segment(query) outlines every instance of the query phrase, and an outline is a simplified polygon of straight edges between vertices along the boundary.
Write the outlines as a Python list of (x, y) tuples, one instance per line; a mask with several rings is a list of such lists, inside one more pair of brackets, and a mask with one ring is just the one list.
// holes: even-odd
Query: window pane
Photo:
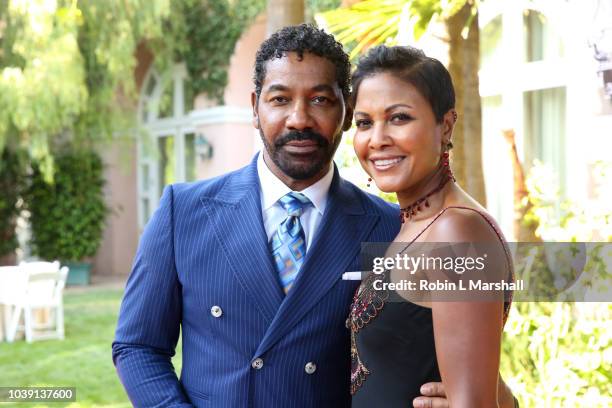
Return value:
[(159, 179), (158, 190), (160, 194), (165, 186), (175, 182), (175, 169), (174, 136), (166, 136), (158, 138), (158, 149), (159, 157), (158, 155), (159, 165)]
[(146, 85), (145, 92), (146, 96), (150, 97), (153, 93), (157, 85), (157, 81), (155, 77), (155, 75), (150, 75), (148, 81)]
[(482, 29), (480, 35), (480, 41), (481, 69), (491, 67), (501, 63), (501, 56), (502, 20), (500, 15), (495, 18)]
[(191, 133), (185, 135), (185, 173), (186, 181), (193, 181), (197, 179), (196, 172), (196, 165), (195, 142), (195, 135)]
[(527, 169), (533, 164), (534, 160), (538, 160), (547, 165), (554, 171), (558, 179), (561, 192), (563, 192), (565, 183), (565, 141), (566, 123), (565, 119), (566, 113), (566, 89), (562, 87), (528, 92), (524, 93), (524, 137), (525, 162)]
[(143, 219), (143, 225), (145, 225), (148, 221), (150, 217), (150, 208), (149, 199), (145, 198), (143, 199), (142, 199)]
[(543, 14), (533, 10), (525, 10), (523, 19), (525, 47), (525, 62), (532, 62), (555, 58), (563, 57), (564, 50), (562, 42), (560, 38), (553, 29)]
[(174, 116), (174, 84), (171, 80), (166, 85), (162, 94), (159, 101), (158, 118), (166, 118)]
[(149, 166), (148, 164), (144, 164), (141, 166), (142, 182), (142, 191), (146, 192), (148, 191), (150, 187), (150, 183)]
[(192, 111), (194, 107), (194, 103), (195, 95), (193, 90), (192, 85), (189, 80), (185, 80), (182, 84), (183, 88), (184, 102), (184, 110), (183, 114), (188, 114)]
[(155, 75), (151, 74), (148, 79), (144, 86), (144, 96), (142, 102), (142, 109), (141, 122), (147, 122), (148, 120), (149, 113), (151, 110), (151, 98), (157, 86), (157, 80)]
[(149, 108), (149, 103), (148, 99), (145, 99), (142, 104), (142, 110), (141, 121), (143, 122), (147, 122), (148, 118)]

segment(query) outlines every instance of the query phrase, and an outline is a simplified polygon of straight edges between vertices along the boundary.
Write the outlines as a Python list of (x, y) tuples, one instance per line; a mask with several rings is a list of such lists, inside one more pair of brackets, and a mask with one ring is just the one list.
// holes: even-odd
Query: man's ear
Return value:
[(252, 109), (253, 114), (252, 121), (254, 128), (259, 129), (258, 107), (258, 97), (256, 93), (252, 91), (251, 95), (251, 99)]
[(345, 115), (344, 120), (342, 128), (343, 131), (347, 131), (351, 128), (353, 116), (354, 109), (350, 101), (346, 101)]

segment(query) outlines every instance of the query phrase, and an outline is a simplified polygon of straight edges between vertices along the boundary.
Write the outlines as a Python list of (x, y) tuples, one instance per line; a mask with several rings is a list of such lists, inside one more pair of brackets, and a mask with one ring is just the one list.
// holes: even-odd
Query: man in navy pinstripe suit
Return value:
[[(334, 38), (308, 25), (284, 28), (263, 43), (257, 55), (252, 98), (255, 128), (259, 129), (265, 148), (248, 166), (215, 179), (167, 186), (153, 217), (143, 233), (121, 307), (112, 356), (122, 383), (135, 406), (176, 407), (349, 407), (349, 334), (345, 324), (356, 282), (341, 280), (343, 272), (360, 270), (359, 255), (361, 241), (391, 241), (399, 230), (398, 209), (342, 180), (331, 160), (344, 131), (350, 127), (351, 113), (348, 106), (350, 66), (347, 56)], [(289, 291), (283, 291), (268, 243), (288, 214), (277, 201), (291, 191), (300, 191), (309, 203), (298, 216), (306, 255)], [(171, 363), (181, 327), (183, 364), (180, 381)]]

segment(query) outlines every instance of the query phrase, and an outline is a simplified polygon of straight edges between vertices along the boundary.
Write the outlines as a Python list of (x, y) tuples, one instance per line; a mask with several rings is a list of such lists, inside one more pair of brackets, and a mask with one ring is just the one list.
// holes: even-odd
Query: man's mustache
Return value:
[(292, 141), (302, 141), (306, 140), (313, 141), (320, 147), (326, 147), (329, 145), (329, 141), (320, 134), (314, 131), (310, 130), (301, 131), (293, 130), (283, 135), (276, 140), (275, 140), (274, 144), (277, 149)]

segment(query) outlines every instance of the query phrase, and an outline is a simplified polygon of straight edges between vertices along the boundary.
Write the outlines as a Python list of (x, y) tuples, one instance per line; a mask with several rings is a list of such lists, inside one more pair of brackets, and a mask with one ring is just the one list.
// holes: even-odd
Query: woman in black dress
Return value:
[[(353, 77), (353, 85), (356, 132), (354, 140), (355, 151), (363, 167), (382, 191), (396, 193), (401, 209), (402, 228), (395, 240), (398, 247), (386, 255), (407, 254), (418, 245), (421, 249), (430, 243), (487, 243), (491, 267), (506, 283), (512, 280), (512, 264), (506, 243), (495, 222), (480, 205), (457, 185), (450, 169), (449, 153), (453, 128), (457, 119), (454, 91), (450, 75), (441, 63), (414, 48), (378, 46), (370, 51), (359, 63)], [(463, 299), (454, 301), (429, 292), (399, 291), (381, 288), (380, 282), (402, 281), (396, 268), (366, 277), (356, 294), (347, 323), (351, 330), (352, 344), (351, 391), (353, 395), (353, 407), (412, 407), (413, 399), (420, 395), (419, 387), (423, 383), (442, 380), (451, 408), (498, 407), (498, 374), (502, 332), (510, 304), (510, 293), (498, 291), (490, 298), (478, 301)], [(431, 280), (436, 272), (419, 271), (420, 276)]]

